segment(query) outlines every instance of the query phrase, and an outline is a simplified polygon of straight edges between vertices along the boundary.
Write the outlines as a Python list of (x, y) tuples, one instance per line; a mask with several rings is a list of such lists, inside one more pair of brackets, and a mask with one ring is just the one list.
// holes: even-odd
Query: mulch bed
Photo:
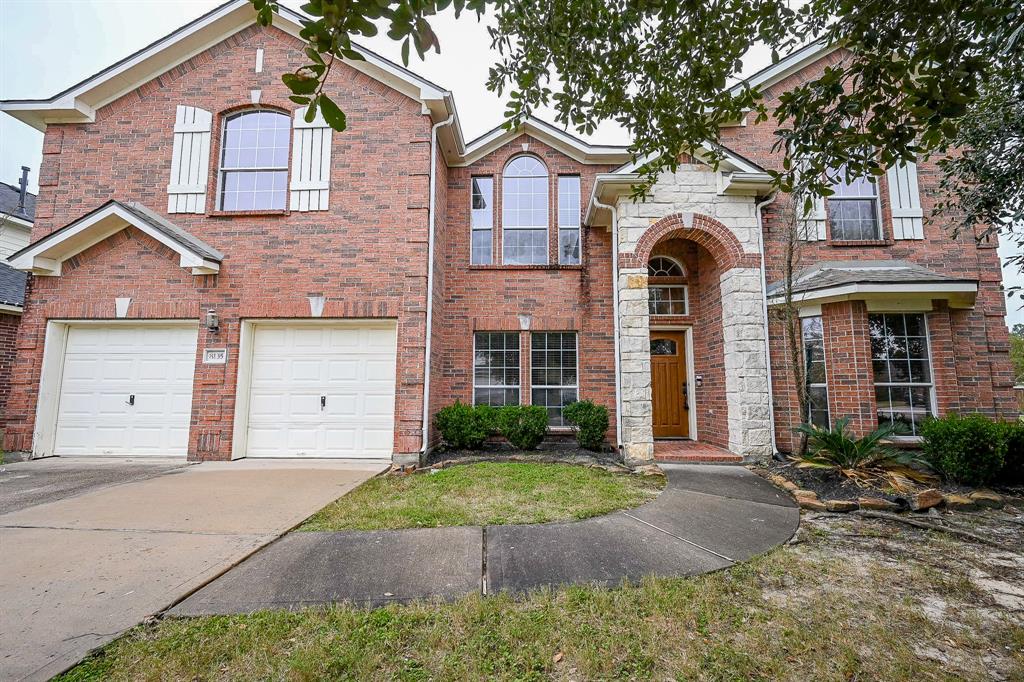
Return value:
[(517, 449), (505, 442), (486, 443), (480, 450), (435, 450), (427, 461), (425, 466), (429, 468), (443, 468), (450, 465), (480, 462), (503, 462), (560, 463), (604, 468), (609, 471), (627, 473), (632, 472), (612, 450), (596, 452), (580, 448), (573, 443), (542, 443), (535, 451), (525, 451)]

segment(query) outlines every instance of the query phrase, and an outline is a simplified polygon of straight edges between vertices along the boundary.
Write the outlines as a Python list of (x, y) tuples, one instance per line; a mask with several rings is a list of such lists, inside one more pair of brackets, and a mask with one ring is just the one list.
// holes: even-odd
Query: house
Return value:
[[(537, 119), (466, 142), (451, 93), (367, 50), (332, 72), (330, 88), (347, 113), (349, 129), (338, 134), (291, 102), (279, 76), (303, 63), (299, 16), (282, 6), (272, 28), (259, 27), (247, 0), (234, 0), (51, 99), (5, 101), (0, 109), (46, 133), (33, 242), (10, 256), (13, 267), (31, 274), (8, 406), (5, 448), (41, 456), (82, 454), (181, 455), (198, 461), (248, 457), (391, 457), (397, 462), (417, 461), (435, 441), (430, 416), (452, 401), (544, 405), (555, 433), (565, 428), (560, 407), (581, 397), (609, 406), (613, 418), (608, 437), (632, 461), (650, 460), (664, 439), (687, 439), (749, 459), (790, 448), (795, 424), (849, 416), (857, 433), (893, 420), (905, 423), (911, 440), (925, 416), (961, 409), (1008, 416), (1015, 411), (996, 245), (948, 236), (943, 225), (926, 221), (937, 191), (937, 168), (929, 162), (896, 166), (877, 182), (844, 183), (805, 220), (795, 297), (802, 320), (812, 400), (809, 415), (800, 415), (780, 324), (771, 312), (780, 299), (785, 196), (772, 195), (766, 170), (782, 163), (771, 150), (772, 124), (742, 120), (722, 130), (724, 160), (716, 170), (705, 162), (710, 145), (659, 179), (644, 202), (629, 198), (638, 165), (622, 147), (591, 145)], [(768, 100), (840, 57), (835, 49), (814, 45), (797, 52), (751, 78)]]
[(15, 357), (17, 332), (23, 310), (27, 275), (13, 268), (4, 261), (8, 256), (28, 245), (34, 218), (36, 196), (27, 190), (29, 169), (22, 166), (22, 176), (17, 186), (0, 182), (0, 435), (4, 430), (6, 419), (6, 405), (11, 383), (11, 373)]

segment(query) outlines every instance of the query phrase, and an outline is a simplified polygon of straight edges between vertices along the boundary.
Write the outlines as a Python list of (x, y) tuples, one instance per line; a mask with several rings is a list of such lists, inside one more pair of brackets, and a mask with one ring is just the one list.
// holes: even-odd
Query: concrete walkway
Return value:
[[(209, 463), (133, 471), (130, 464), (120, 464), (127, 472), (96, 474), (85, 487), (68, 480), (36, 498), (41, 503), (25, 506), (25, 488), (9, 488), (20, 510), (0, 515), (0, 546), (4, 560), (0, 569), (0, 680), (48, 679), (131, 627), (166, 608), (275, 539), (330, 502), (389, 466), (388, 462), (342, 461), (241, 460), (237, 462)], [(68, 479), (69, 458), (10, 464), (4, 473), (31, 471), (42, 482), (55, 478), (40, 472), (64, 467), (62, 479)], [(88, 470), (88, 462), (78, 459), (78, 465)]]
[(656, 500), (640, 508), (577, 522), (514, 526), (464, 527), (388, 531), (294, 532), (272, 544), (170, 610), (170, 615), (185, 616), (250, 612), (262, 609), (287, 609), (343, 601), (370, 606), (421, 599), (453, 599), (475, 592), (521, 592), (542, 586), (581, 583), (617, 585), (624, 579), (635, 581), (647, 575), (688, 576), (724, 568), (765, 551), (793, 536), (799, 523), (799, 511), (789, 496), (742, 467), (666, 464), (668, 487)]

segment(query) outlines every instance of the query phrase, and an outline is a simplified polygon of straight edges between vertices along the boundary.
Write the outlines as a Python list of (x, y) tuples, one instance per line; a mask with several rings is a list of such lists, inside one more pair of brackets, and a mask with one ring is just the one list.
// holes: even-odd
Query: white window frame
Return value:
[[(934, 418), (938, 416), (936, 385), (928, 316), (926, 312), (888, 312), (877, 311), (869, 313), (869, 320), (871, 315), (920, 315), (923, 321), (925, 343), (929, 374), (931, 381), (927, 383), (915, 382), (875, 382), (873, 374), (873, 363), (875, 359), (873, 353), (870, 358), (872, 362), (872, 388), (873, 392), (880, 386), (903, 387), (913, 388), (928, 386), (929, 411)], [(895, 440), (909, 442), (918, 442), (922, 437), (918, 434), (911, 434), (907, 435), (896, 435), (891, 438)], [(876, 426), (880, 426), (876, 419), (879, 409), (876, 398), (875, 412)], [(890, 408), (889, 413), (894, 413)]]
[[(233, 112), (221, 118), (220, 144), (217, 155), (217, 193), (215, 199), (215, 211), (227, 213), (243, 213), (255, 211), (286, 211), (289, 207), (289, 195), (291, 176), (290, 172), (292, 145), (292, 118), (286, 113), (272, 109), (246, 109), (241, 111)], [(226, 150), (226, 139), (229, 122), (250, 113), (268, 113), (282, 116), (287, 121), (289, 158), (283, 167), (224, 168), (224, 157)], [(224, 209), (224, 181), (227, 173), (254, 172), (260, 171), (285, 172), (284, 204), (281, 208), (259, 209)]]
[[(571, 388), (575, 390), (576, 398), (579, 402), (580, 361), (579, 340), (579, 332), (572, 330), (564, 330), (560, 331), (548, 330), (542, 331), (531, 331), (530, 334), (530, 364), (529, 368), (530, 374), (530, 404), (534, 406), (533, 395), (534, 389), (566, 389)], [(533, 340), (535, 335), (541, 334), (571, 334), (574, 340), (576, 363), (575, 371), (576, 380), (575, 384), (554, 385), (540, 384), (534, 384), (532, 380), (533, 376), (534, 366), (532, 357), (534, 348)], [(568, 424), (556, 425), (552, 426), (549, 422), (549, 429), (568, 429), (572, 427)], [(547, 405), (542, 406), (547, 409)], [(564, 423), (564, 413), (562, 418)], [(545, 365), (545, 369), (549, 366)]]
[[(581, 195), (582, 187), (581, 177), (577, 175), (568, 174), (557, 176), (557, 223), (558, 261), (559, 265), (568, 265), (573, 266), (582, 264), (583, 258), (583, 241), (582, 222), (580, 210), (582, 199)], [(577, 209), (573, 215), (575, 219), (575, 224), (562, 225), (562, 180), (575, 181)], [(577, 247), (578, 253), (575, 261), (563, 260), (561, 237), (563, 232), (575, 232), (577, 236)]]
[(684, 312), (680, 313), (673, 312), (665, 313), (652, 312), (651, 308), (656, 302), (650, 296), (649, 291), (648, 310), (650, 316), (658, 317), (673, 316), (686, 316), (690, 315), (689, 287), (685, 284), (654, 284), (649, 285), (649, 290), (658, 289), (683, 289), (683, 298)]
[[(480, 265), (485, 266), (494, 264), (494, 252), (495, 208), (495, 184), (493, 175), (475, 175), (470, 177), (470, 241), (469, 248), (470, 252), (469, 256), (471, 265)], [(491, 189), (488, 208), (491, 215), (491, 223), (489, 227), (479, 227), (474, 225), (473, 218), (475, 209), (473, 208), (474, 192), (475, 182), (478, 180), (488, 180), (491, 184)], [(476, 233), (485, 231), (491, 234), (490, 243), (490, 249), (486, 263), (479, 263), (474, 260), (473, 238)]]
[[(520, 266), (535, 266), (548, 265), (550, 261), (550, 233), (552, 220), (550, 203), (551, 195), (550, 181), (551, 175), (550, 170), (547, 165), (539, 158), (530, 154), (518, 154), (510, 159), (504, 166), (501, 181), (502, 203), (502, 221), (501, 225), (502, 237), (501, 262), (503, 265)], [(544, 243), (544, 257), (540, 262), (522, 263), (510, 263), (505, 256), (508, 245), (507, 237), (509, 232), (539, 232), (542, 226), (522, 226), (508, 227), (506, 217), (507, 203), (506, 178), (545, 178), (544, 188), (545, 224), (543, 228), (545, 236)], [(536, 175), (526, 176), (507, 176), (507, 169), (517, 160), (525, 157), (533, 159), (543, 167), (545, 172), (543, 176)]]
[[(850, 195), (838, 196), (834, 194), (825, 198), (826, 208), (825, 215), (827, 222), (831, 241), (850, 242), (871, 242), (885, 240), (884, 229), (882, 222), (880, 183), (865, 176), (867, 182), (874, 190), (873, 195)], [(854, 239), (836, 237), (833, 221), (828, 206), (829, 202), (858, 201), (865, 201), (870, 200), (873, 206), (876, 230), (875, 237), (868, 239)], [(829, 173), (829, 185), (834, 188), (841, 183), (849, 187), (845, 180), (845, 167), (835, 171), (837, 180), (832, 179), (832, 169)]]
[[(830, 430), (832, 422), (831, 417), (830, 394), (828, 386), (828, 364), (825, 340), (824, 319), (822, 315), (811, 315), (800, 318), (801, 330), (801, 342), (803, 353), (805, 377), (805, 383), (807, 391), (807, 412), (803, 417), (808, 424), (813, 424), (811, 417), (810, 389), (819, 387), (825, 389), (825, 396), (826, 428)], [(822, 382), (811, 382), (807, 359), (807, 339), (804, 333), (803, 320), (819, 318), (822, 332), (821, 342), (822, 346), (822, 363), (826, 379)]]
[[(520, 332), (475, 330), (472, 332), (473, 338), (473, 345), (471, 365), (472, 379), (472, 388), (471, 405), (476, 406), (477, 389), (497, 389), (506, 390), (514, 388), (517, 392), (519, 399), (514, 403), (506, 403), (521, 405), (523, 400), (522, 381), (523, 364), (522, 341), (522, 336)], [(517, 382), (516, 386), (481, 384), (477, 384), (476, 377), (476, 362), (477, 338), (478, 334), (502, 334), (515, 336), (517, 340), (516, 349), (519, 359), (519, 366), (516, 374)]]

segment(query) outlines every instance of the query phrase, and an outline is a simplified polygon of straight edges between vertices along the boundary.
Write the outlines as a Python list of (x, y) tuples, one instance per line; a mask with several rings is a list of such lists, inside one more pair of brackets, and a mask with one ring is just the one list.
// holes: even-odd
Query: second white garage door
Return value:
[(251, 457), (322, 457), (389, 458), (393, 449), (397, 334), (395, 323), (333, 324), (288, 326), (258, 323), (253, 327), (246, 454)]

